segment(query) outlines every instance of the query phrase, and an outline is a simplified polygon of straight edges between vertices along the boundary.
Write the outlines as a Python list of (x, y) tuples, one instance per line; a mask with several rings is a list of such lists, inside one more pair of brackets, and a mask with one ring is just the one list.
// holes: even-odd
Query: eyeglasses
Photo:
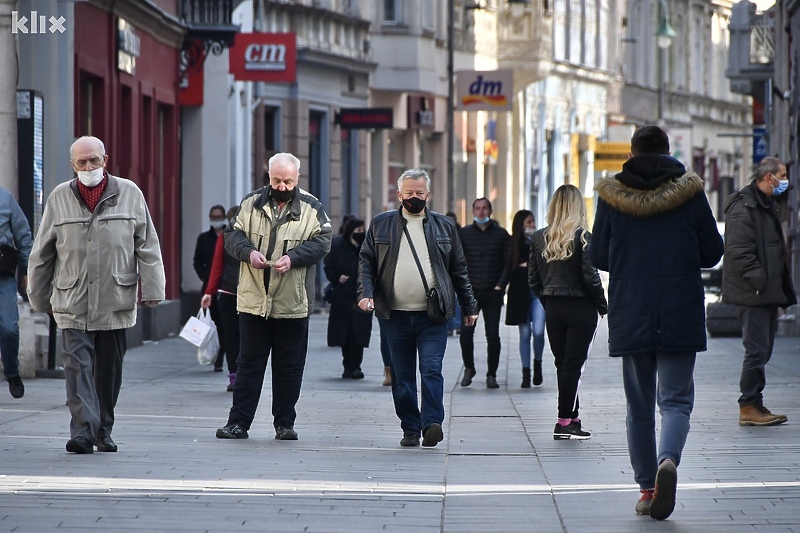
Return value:
[(87, 168), (90, 163), (93, 168), (97, 168), (101, 167), (104, 161), (104, 156), (100, 157), (96, 156), (89, 159), (83, 159), (73, 160), (73, 162), (77, 168), (82, 170)]

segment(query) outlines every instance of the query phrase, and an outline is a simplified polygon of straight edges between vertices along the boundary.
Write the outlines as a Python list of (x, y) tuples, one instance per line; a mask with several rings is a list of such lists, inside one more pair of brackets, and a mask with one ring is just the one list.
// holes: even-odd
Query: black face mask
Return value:
[(404, 199), (402, 202), (403, 207), (411, 214), (417, 214), (421, 213), (425, 209), (426, 201), (422, 199), (415, 197)]
[(294, 195), (295, 191), (294, 189), (286, 191), (282, 191), (272, 188), (270, 193), (273, 198), (279, 203), (284, 203), (290, 200)]
[(360, 246), (364, 242), (366, 234), (364, 233), (353, 233), (351, 236), (352, 240), (358, 245)]

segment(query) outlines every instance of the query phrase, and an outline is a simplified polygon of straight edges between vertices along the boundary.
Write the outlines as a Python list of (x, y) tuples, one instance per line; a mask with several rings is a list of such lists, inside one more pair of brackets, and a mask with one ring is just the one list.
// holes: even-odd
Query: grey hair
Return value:
[(100, 139), (92, 136), (82, 136), (73, 143), (70, 148), (70, 159), (72, 160), (74, 156), (74, 148), (76, 144), (85, 139), (89, 139), (95, 142), (99, 145), (101, 152), (102, 150), (102, 155), (106, 155), (104, 144)]
[(272, 168), (274, 164), (281, 162), (291, 162), (295, 166), (298, 173), (299, 173), (301, 164), (300, 160), (292, 154), (287, 152), (275, 153), (269, 160), (268, 163), (268, 169)]
[(761, 161), (755, 171), (754, 178), (757, 182), (760, 182), (769, 174), (777, 175), (781, 166), (785, 167), (786, 163), (779, 159), (774, 157), (764, 157)]
[(428, 174), (425, 170), (418, 168), (413, 168), (405, 171), (401, 174), (397, 181), (397, 188), (399, 192), (402, 188), (403, 181), (407, 178), (415, 180), (425, 179), (426, 183), (426, 191), (430, 193), (430, 187), (431, 183), (430, 178)]

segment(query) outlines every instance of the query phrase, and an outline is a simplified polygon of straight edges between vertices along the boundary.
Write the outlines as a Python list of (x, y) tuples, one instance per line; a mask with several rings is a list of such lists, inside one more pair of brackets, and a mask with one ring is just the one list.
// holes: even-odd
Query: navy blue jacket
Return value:
[(590, 249), (591, 260), (596, 268), (609, 272), (609, 356), (620, 356), (640, 353), (705, 351), (707, 347), (705, 320), (704, 292), (700, 269), (713, 267), (723, 255), (723, 243), (705, 194), (702, 181), (696, 174), (686, 171), (681, 162), (667, 155), (639, 155), (627, 160), (620, 174), (599, 181), (595, 188), (599, 197), (593, 230), (593, 240)]

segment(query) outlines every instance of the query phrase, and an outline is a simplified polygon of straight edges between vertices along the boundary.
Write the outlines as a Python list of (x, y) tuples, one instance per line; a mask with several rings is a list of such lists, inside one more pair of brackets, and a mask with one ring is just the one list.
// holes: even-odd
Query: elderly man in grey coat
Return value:
[(103, 143), (95, 137), (81, 137), (71, 147), (71, 163), (77, 177), (56, 187), (49, 196), (28, 265), (28, 294), (32, 307), (38, 311), (52, 313), (62, 333), (62, 350), (68, 406), (71, 414), (70, 438), (66, 445), (67, 452), (83, 454), (95, 451), (114, 452), (118, 449), (111, 437), (114, 420), (114, 410), (121, 387), (123, 358), (126, 351), (125, 330), (136, 324), (138, 287), (140, 283), (143, 305), (153, 306), (165, 298), (165, 275), (158, 238), (141, 190), (131, 181), (110, 175), (105, 170), (108, 159)]

